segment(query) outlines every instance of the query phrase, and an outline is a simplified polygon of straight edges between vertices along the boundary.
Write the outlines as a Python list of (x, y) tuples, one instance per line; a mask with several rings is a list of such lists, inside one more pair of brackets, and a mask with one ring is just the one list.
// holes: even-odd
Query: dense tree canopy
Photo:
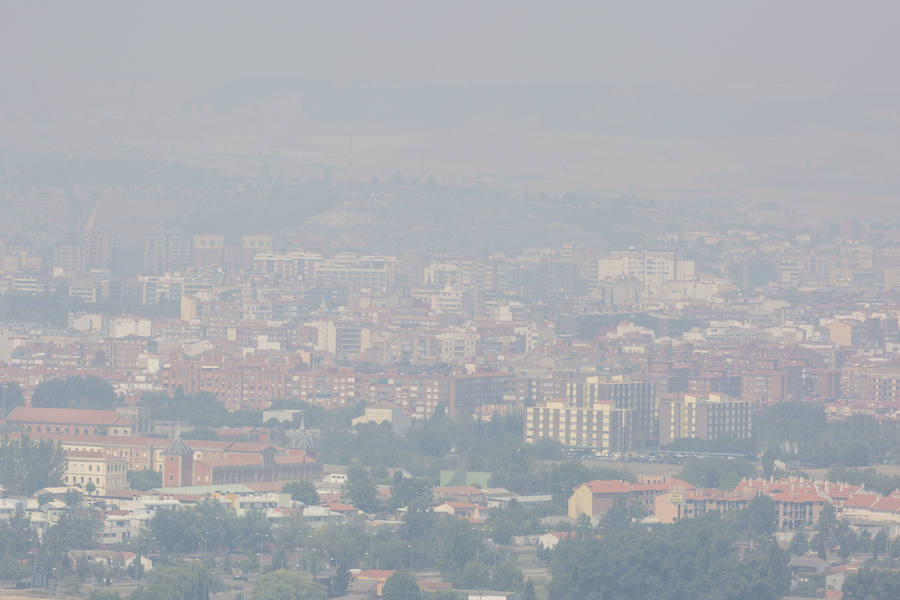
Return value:
[(738, 525), (739, 518), (709, 515), (651, 531), (640, 528), (611, 532), (599, 538), (592, 537), (561, 542), (557, 547), (552, 566), (551, 600), (576, 599), (601, 600), (646, 598), (667, 599), (697, 598), (707, 600), (778, 600), (788, 591), (790, 576), (787, 553), (772, 541), (760, 540), (756, 548), (740, 556), (734, 542), (751, 533)]
[(5, 418), (15, 408), (24, 404), (24, 400), (19, 385), (14, 382), (0, 384), (0, 419)]
[(65, 467), (65, 460), (63, 452), (59, 444), (48, 440), (35, 441), (25, 436), (15, 439), (4, 437), (0, 441), (0, 483), (6, 488), (8, 495), (30, 495), (42, 488), (60, 485)]
[(85, 376), (67, 376), (63, 379), (53, 379), (42, 382), (35, 387), (31, 402), (34, 407), (65, 408), (98, 409), (112, 409), (119, 401), (112, 387), (102, 378), (91, 375)]
[(343, 487), (344, 494), (352, 505), (365, 511), (371, 511), (375, 505), (375, 502), (377, 490), (375, 484), (370, 477), (366, 469), (358, 465), (352, 465), (348, 471), (347, 475), (347, 479)]
[(208, 600), (211, 592), (216, 591), (218, 583), (203, 564), (193, 562), (186, 562), (176, 566), (164, 566), (153, 570), (148, 585), (137, 589), (130, 596), (131, 600), (158, 600), (164, 598), (168, 600)]
[(146, 469), (139, 471), (129, 470), (127, 473), (127, 479), (130, 489), (143, 491), (162, 487), (162, 472), (151, 469)]
[(277, 570), (259, 576), (254, 583), (253, 593), (251, 597), (254, 600), (326, 600), (326, 590), (314, 582), (307, 576), (295, 571)]
[(421, 594), (418, 584), (413, 576), (409, 573), (405, 571), (398, 571), (391, 576), (384, 585), (382, 594), (383, 600), (420, 600)]
[(271, 537), (271, 529), (263, 514), (256, 511), (250, 511), (239, 517), (231, 507), (215, 500), (209, 499), (202, 501), (192, 508), (168, 509), (158, 509), (148, 523), (150, 533), (163, 553), (185, 553), (203, 550), (248, 550), (260, 547), (263, 541)]
[[(138, 405), (148, 408), (150, 418), (155, 420), (174, 421), (185, 421), (194, 426), (205, 428), (220, 426), (255, 424), (259, 424), (261, 420), (260, 412), (240, 411), (231, 414), (213, 393), (205, 392), (200, 392), (190, 395), (184, 394), (179, 387), (173, 397), (161, 392), (145, 392), (140, 398)], [(201, 433), (200, 439), (208, 439), (208, 434)], [(190, 435), (184, 436), (189, 439)]]
[(705, 488), (717, 488), (728, 491), (732, 491), (743, 478), (753, 476), (757, 469), (744, 459), (737, 458), (707, 457), (708, 458), (690, 459), (684, 463), (680, 477), (686, 481), (698, 487)]
[(900, 572), (864, 569), (847, 577), (842, 588), (843, 600), (895, 600), (900, 597)]
[(881, 421), (869, 415), (855, 415), (843, 420), (826, 420), (824, 406), (819, 404), (796, 402), (782, 402), (767, 408), (753, 421), (758, 450), (774, 449), (782, 459), (798, 461), (803, 464), (815, 467), (846, 466), (860, 466), (882, 462), (897, 462), (900, 458), (900, 423), (889, 421)]
[(290, 494), (293, 501), (299, 502), (307, 506), (319, 504), (319, 496), (314, 484), (310, 481), (295, 481), (287, 483), (283, 486), (282, 491)]
[(826, 479), (830, 481), (845, 483), (856, 485), (864, 485), (867, 489), (876, 491), (883, 495), (887, 495), (896, 490), (900, 490), (900, 476), (896, 475), (892, 476), (879, 473), (874, 468), (866, 469), (839, 467), (833, 467), (827, 472)]
[(81, 303), (64, 293), (46, 294), (31, 294), (15, 292), (8, 292), (0, 295), (0, 321), (9, 322), (24, 322), (48, 324), (64, 328), (68, 323), (70, 309)]

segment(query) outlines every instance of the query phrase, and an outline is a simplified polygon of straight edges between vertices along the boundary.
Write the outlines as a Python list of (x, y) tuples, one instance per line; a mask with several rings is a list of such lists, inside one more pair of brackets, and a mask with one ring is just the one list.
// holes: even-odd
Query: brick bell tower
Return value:
[(176, 437), (162, 453), (163, 459), (163, 487), (172, 487), (189, 486), (193, 485), (193, 451), (184, 442), (180, 437)]

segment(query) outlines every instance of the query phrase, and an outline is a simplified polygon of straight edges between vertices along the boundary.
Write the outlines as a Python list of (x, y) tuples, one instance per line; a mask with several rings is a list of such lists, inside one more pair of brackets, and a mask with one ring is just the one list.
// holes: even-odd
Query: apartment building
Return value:
[(686, 260), (680, 257), (676, 250), (650, 250), (642, 248), (611, 251), (607, 257), (598, 258), (598, 281), (610, 278), (634, 278), (640, 281), (643, 286), (655, 286), (667, 281), (685, 280), (693, 279), (695, 275), (695, 266), (694, 261)]
[(566, 395), (570, 403), (580, 406), (594, 406), (598, 404), (610, 405), (612, 408), (631, 411), (631, 425), (634, 429), (633, 438), (635, 442), (657, 439), (657, 411), (658, 403), (655, 383), (646, 381), (624, 381), (619, 378), (610, 379), (603, 376), (588, 376), (566, 384)]
[(632, 449), (632, 425), (633, 411), (626, 409), (619, 409), (607, 404), (598, 404), (588, 407), (579, 406), (563, 401), (548, 401), (535, 406), (526, 408), (525, 441), (532, 444), (544, 439), (553, 440), (567, 447), (592, 450), (605, 454), (613, 454), (626, 452)]
[(676, 439), (689, 438), (708, 440), (727, 438), (750, 438), (752, 431), (752, 404), (746, 401), (734, 399), (721, 394), (710, 394), (705, 397), (688, 394), (680, 398), (661, 400), (659, 407), (659, 443), (664, 446)]

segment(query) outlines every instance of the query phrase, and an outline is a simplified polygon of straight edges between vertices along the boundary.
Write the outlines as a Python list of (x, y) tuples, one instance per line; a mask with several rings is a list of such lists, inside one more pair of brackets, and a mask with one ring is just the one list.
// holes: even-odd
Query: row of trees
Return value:
[(63, 451), (58, 443), (47, 440), (35, 441), (24, 435), (15, 440), (5, 435), (0, 440), (0, 481), (6, 489), (7, 494), (14, 496), (30, 496), (42, 488), (60, 485), (65, 469), (65, 460)]

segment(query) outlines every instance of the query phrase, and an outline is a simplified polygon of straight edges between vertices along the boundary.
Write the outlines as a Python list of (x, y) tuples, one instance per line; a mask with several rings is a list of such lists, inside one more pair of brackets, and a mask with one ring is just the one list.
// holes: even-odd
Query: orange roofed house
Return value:
[(576, 487), (568, 502), (568, 516), (574, 519), (583, 514), (595, 520), (601, 517), (619, 502), (639, 501), (651, 512), (655, 498), (660, 494), (676, 490), (694, 489), (691, 484), (677, 479), (665, 477), (659, 478), (646, 477), (637, 483), (615, 480), (599, 480), (587, 482)]
[[(322, 479), (322, 466), (313, 456), (302, 450), (281, 449), (263, 444), (252, 444), (260, 448), (247, 448), (245, 452), (228, 451), (228, 447), (236, 445), (226, 443), (222, 451), (206, 448), (196, 452), (180, 439), (175, 439), (163, 452), (163, 487), (200, 486), (234, 483), (310, 480)], [(208, 441), (197, 443), (209, 445)]]

